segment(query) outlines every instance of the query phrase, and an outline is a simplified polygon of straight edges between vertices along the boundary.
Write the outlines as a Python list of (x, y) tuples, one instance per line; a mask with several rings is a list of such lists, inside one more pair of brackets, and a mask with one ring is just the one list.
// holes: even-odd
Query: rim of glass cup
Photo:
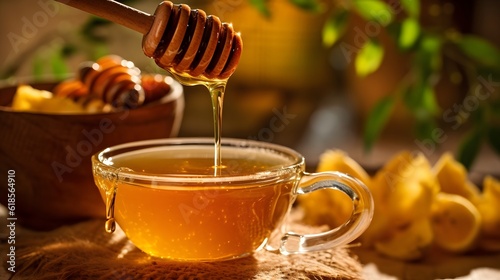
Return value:
[(191, 186), (195, 185), (200, 186), (217, 188), (218, 186), (213, 184), (223, 183), (227, 184), (227, 187), (244, 185), (257, 180), (261, 183), (265, 184), (267, 180), (274, 182), (285, 176), (289, 176), (290, 172), (295, 173), (298, 168), (304, 168), (305, 160), (301, 154), (290, 148), (272, 143), (259, 141), (233, 138), (222, 138), (221, 143), (221, 147), (250, 148), (259, 149), (271, 151), (290, 159), (288, 163), (262, 171), (240, 175), (196, 175), (166, 174), (146, 173), (129, 169), (125, 167), (112, 166), (112, 156), (118, 155), (128, 152), (150, 148), (166, 146), (201, 146), (206, 147), (210, 146), (214, 147), (214, 138), (196, 137), (191, 138), (170, 138), (138, 141), (121, 144), (110, 147), (100, 151), (92, 156), (93, 169), (95, 174), (97, 167), (107, 173), (113, 173), (120, 179), (139, 184), (144, 183), (156, 187), (160, 187), (164, 184), (169, 187), (181, 187), (187, 183)]

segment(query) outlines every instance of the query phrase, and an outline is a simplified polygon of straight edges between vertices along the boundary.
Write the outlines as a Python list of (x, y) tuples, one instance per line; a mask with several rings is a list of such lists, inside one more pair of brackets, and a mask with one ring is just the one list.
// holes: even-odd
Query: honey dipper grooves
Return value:
[(216, 79), (223, 80), (229, 78), (236, 69), (241, 55), (242, 47), (242, 40), (240, 34), (235, 32), (231, 24), (222, 22), (218, 17), (210, 15), (199, 9), (192, 9), (187, 5), (183, 4), (175, 5), (167, 0), (158, 5), (154, 14), (153, 23), (149, 31), (143, 38), (143, 50), (146, 56), (154, 58), (156, 63), (162, 68), (171, 69), (178, 73), (186, 73), (193, 77), (203, 76), (209, 79)]

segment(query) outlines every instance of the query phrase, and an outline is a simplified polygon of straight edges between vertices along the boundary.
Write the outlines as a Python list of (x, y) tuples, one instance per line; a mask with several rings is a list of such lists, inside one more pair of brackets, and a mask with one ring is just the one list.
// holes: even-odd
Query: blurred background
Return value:
[[(401, 149), (423, 152), (433, 161), (445, 151), (451, 151), (478, 174), (500, 174), (500, 132), (499, 99), (500, 83), (500, 35), (498, 31), (500, 2), (495, 0), (455, 1), (447, 0), (335, 0), (325, 1), (271, 0), (267, 1), (249, 0), (186, 0), (173, 3), (184, 3), (220, 17), (223, 21), (232, 22), (235, 29), (241, 32), (244, 44), (243, 55), (237, 70), (229, 81), (224, 101), (223, 136), (261, 140), (289, 146), (304, 154), (312, 171), (321, 153), (328, 149), (343, 149), (369, 170), (375, 170)], [(2, 1), (0, 7), (2, 21), (0, 31), (0, 80), (28, 80), (63, 79), (76, 70), (82, 61), (93, 60), (105, 54), (116, 54), (134, 62), (142, 71), (166, 73), (141, 53), (142, 35), (50, 0), (29, 0)], [(185, 87), (186, 109), (179, 136), (213, 136), (213, 128), (210, 98), (206, 89), (201, 87)], [(148, 13), (153, 13), (159, 0), (134, 1), (122, 2)]]

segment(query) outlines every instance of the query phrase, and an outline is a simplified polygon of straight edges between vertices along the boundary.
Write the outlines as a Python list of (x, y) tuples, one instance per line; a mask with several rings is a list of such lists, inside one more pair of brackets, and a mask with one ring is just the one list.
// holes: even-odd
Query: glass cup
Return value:
[[(305, 160), (299, 153), (286, 147), (264, 142), (235, 139), (223, 139), (221, 145), (221, 165), (214, 166), (214, 138), (172, 138), (134, 142), (108, 148), (92, 156), (94, 180), (106, 205), (106, 231), (113, 232), (117, 223), (134, 245), (150, 255), (168, 259), (186, 261), (211, 261), (232, 259), (247, 256), (263, 248), (283, 254), (291, 254), (330, 249), (353, 241), (368, 227), (373, 215), (373, 199), (367, 187), (358, 180), (342, 173), (337, 172), (305, 173)], [(353, 202), (352, 215), (342, 226), (321, 233), (301, 234), (287, 231), (287, 217), (297, 196), (324, 189), (332, 189), (345, 193)]]

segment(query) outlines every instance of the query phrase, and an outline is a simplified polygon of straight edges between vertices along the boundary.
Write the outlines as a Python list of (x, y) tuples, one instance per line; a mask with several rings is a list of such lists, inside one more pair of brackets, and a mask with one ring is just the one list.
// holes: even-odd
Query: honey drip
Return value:
[(116, 222), (114, 218), (107, 218), (105, 224), (105, 229), (107, 233), (113, 233), (115, 231), (116, 227)]
[(182, 84), (188, 86), (202, 85), (206, 87), (210, 93), (212, 105), (213, 114), (214, 136), (214, 176), (220, 175), (220, 169), (222, 168), (221, 157), (221, 138), (222, 122), (223, 100), (226, 86), (227, 82), (227, 79), (223, 80), (211, 79), (200, 77), (195, 78), (183, 73), (177, 73), (170, 69), (166, 69)]
[(118, 184), (120, 183), (120, 172), (125, 171), (133, 171), (128, 168), (118, 168), (115, 174), (110, 175), (113, 177), (111, 189), (106, 190), (106, 214), (105, 231), (108, 233), (113, 233), (116, 228), (116, 223), (114, 211), (115, 206), (115, 202), (118, 188)]
[(106, 214), (105, 231), (108, 233), (112, 233), (114, 232), (116, 228), (116, 224), (114, 216), (114, 209), (116, 196), (117, 188), (117, 181), (115, 178), (115, 182), (114, 182), (111, 190), (106, 192)]

